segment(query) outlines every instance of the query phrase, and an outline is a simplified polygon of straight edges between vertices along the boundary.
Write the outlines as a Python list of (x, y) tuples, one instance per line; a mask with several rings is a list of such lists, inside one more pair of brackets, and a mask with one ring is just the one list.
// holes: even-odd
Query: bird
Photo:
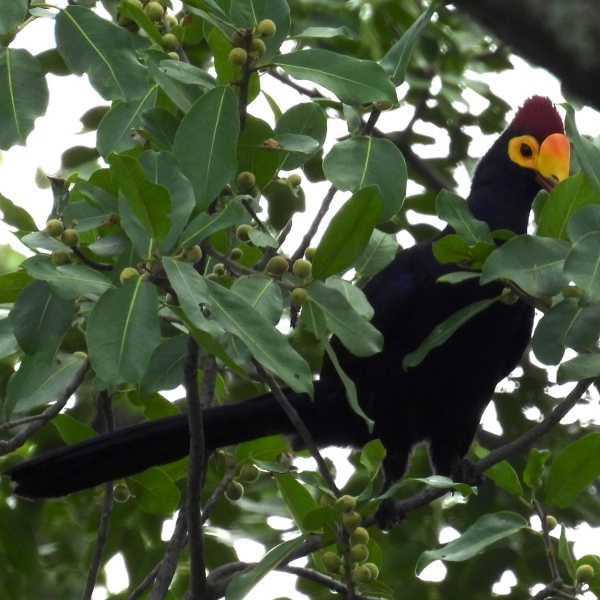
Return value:
[[(460, 479), (468, 452), (483, 413), (498, 383), (513, 371), (525, 351), (533, 329), (534, 309), (521, 299), (512, 304), (496, 302), (461, 326), (446, 342), (430, 351), (420, 365), (403, 369), (403, 362), (439, 325), (461, 309), (477, 301), (497, 297), (504, 287), (499, 281), (481, 285), (476, 277), (453, 284), (438, 282), (439, 277), (465, 267), (436, 261), (431, 244), (454, 232), (450, 224), (433, 237), (401, 250), (390, 264), (370, 279), (363, 289), (375, 312), (371, 323), (383, 334), (383, 351), (368, 357), (353, 356), (335, 336), (331, 342), (343, 371), (354, 381), (361, 409), (374, 421), (373, 430), (350, 408), (343, 383), (326, 355), (319, 377), (314, 383), (314, 399), (303, 393), (283, 390), (318, 446), (362, 447), (372, 439), (380, 439), (387, 452), (383, 465), (388, 482), (400, 479), (405, 472), (415, 445), (427, 444), (431, 466), (436, 473)], [(517, 234), (526, 234), (533, 201), (540, 189), (550, 189), (569, 175), (569, 144), (560, 115), (549, 98), (533, 95), (517, 110), (516, 115), (476, 166), (467, 205), (475, 218), (487, 223), (491, 231), (507, 229)], [(183, 414), (136, 424), (40, 455), (10, 468), (5, 474), (13, 481), (15, 494), (31, 500), (64, 496), (183, 458), (189, 453), (188, 416)], [(211, 450), (274, 434), (295, 435), (294, 427), (271, 393), (247, 401), (206, 408), (203, 413), (205, 447)]]

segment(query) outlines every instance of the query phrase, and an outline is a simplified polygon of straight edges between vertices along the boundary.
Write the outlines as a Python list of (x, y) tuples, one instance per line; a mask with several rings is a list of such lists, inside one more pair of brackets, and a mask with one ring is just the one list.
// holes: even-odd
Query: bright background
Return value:
[[(28, 211), (42, 230), (52, 206), (52, 196), (45, 176), (59, 175), (61, 153), (75, 145), (95, 146), (95, 132), (82, 133), (80, 118), (86, 110), (95, 106), (108, 104), (92, 88), (85, 77), (47, 75), (51, 100), (46, 115), (37, 120), (35, 129), (28, 138), (26, 147), (16, 147), (0, 154), (0, 193)], [(495, 94), (501, 97), (516, 109), (532, 94), (541, 94), (549, 97), (557, 104), (564, 101), (559, 82), (545, 70), (531, 67), (519, 57), (512, 57), (514, 70), (490, 75), (471, 73), (471, 77), (488, 83)], [(54, 46), (54, 21), (50, 19), (37, 19), (20, 32), (11, 46), (25, 48), (35, 55)], [(313, 184), (303, 181), (307, 199), (307, 212), (294, 217), (296, 236), (291, 235), (283, 250), (293, 250), (299, 241), (299, 236), (310, 224), (329, 186), (328, 182)], [(273, 573), (248, 596), (248, 600), (262, 600), (286, 594), (295, 600), (306, 597), (293, 589), (294, 576)], [(416, 132), (436, 137), (439, 143), (434, 146), (414, 146), (415, 152), (425, 158), (447, 155), (449, 139), (445, 130), (419, 121), (414, 128)], [(266, 75), (261, 80), (261, 87), (274, 98), (283, 111), (305, 99), (289, 88), (282, 89), (281, 85)], [(574, 552), (576, 557), (591, 553), (600, 553), (596, 540), (600, 539), (599, 532), (589, 528), (570, 531), (569, 539), (576, 542)], [(401, 107), (381, 115), (377, 126), (385, 131), (400, 130), (411, 120), (414, 107)], [(117, 593), (129, 585), (123, 559), (117, 554), (107, 565), (108, 586), (110, 593)], [(600, 114), (588, 108), (584, 108), (576, 115), (579, 132), (595, 137), (600, 135)], [(241, 561), (258, 561), (266, 550), (253, 540), (240, 540), (234, 545)], [(469, 151), (473, 158), (480, 158), (492, 143), (494, 136), (485, 136), (474, 126), (466, 131), (474, 138)], [(470, 112), (477, 115), (487, 107), (488, 102), (470, 89), (464, 89), (463, 98)], [(0, 244), (9, 244), (25, 255), (32, 254), (10, 232), (10, 228), (0, 222)], [(347, 134), (344, 122), (329, 120), (328, 141), (325, 146), (325, 153), (337, 139)], [(273, 124), (273, 116), (264, 98), (260, 96), (249, 108), (250, 112)], [(445, 567), (438, 561), (427, 568), (420, 577), (434, 581), (444, 579)], [(509, 571), (493, 589), (497, 595), (508, 594), (516, 581)], [(455, 173), (459, 185), (457, 192), (463, 196), (469, 193), (469, 174), (464, 166)], [(493, 431), (497, 424), (492, 403), (484, 416), (484, 427)], [(458, 531), (448, 527), (440, 533), (440, 542), (445, 543), (458, 537)], [(351, 473), (340, 461), (336, 483), (341, 487)], [(349, 194), (338, 194), (329, 214), (334, 213)], [(346, 456), (346, 451), (331, 449), (323, 453), (335, 459)], [(174, 522), (166, 521), (162, 538), (169, 539)], [(414, 242), (409, 234), (401, 234), (398, 239), (404, 247)], [(107, 590), (99, 587), (94, 594), (94, 600), (101, 600), (107, 596)], [(287, 529), (289, 524), (274, 519), (269, 523), (275, 528)], [(408, 181), (408, 195), (418, 193), (421, 187)], [(430, 95), (435, 96), (441, 84), (434, 78)], [(424, 220), (423, 215), (412, 214), (407, 217), (412, 221)], [(568, 417), (569, 422), (582, 416), (572, 411)], [(181, 390), (168, 393), (168, 397), (182, 397)], [(567, 393), (562, 385), (555, 393), (559, 397)], [(398, 90), (400, 100), (406, 91), (402, 85)], [(314, 468), (307, 464), (301, 464), (299, 468)], [(61, 0), (57, 5), (66, 6), (66, 0)], [(174, 6), (178, 11), (180, 3), (174, 0)], [(308, 81), (307, 88), (317, 87)]]

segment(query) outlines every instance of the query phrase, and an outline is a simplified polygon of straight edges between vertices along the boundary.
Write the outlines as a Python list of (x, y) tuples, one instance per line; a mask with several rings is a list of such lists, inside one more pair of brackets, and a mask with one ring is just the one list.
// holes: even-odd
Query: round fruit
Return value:
[(235, 261), (240, 260), (243, 256), (244, 255), (243, 251), (239, 248), (235, 248), (231, 250), (230, 254), (230, 258)]
[(557, 520), (554, 516), (550, 515), (546, 515), (546, 524), (548, 528), (549, 531), (553, 530), (557, 525)]
[(144, 7), (144, 11), (151, 21), (155, 22), (160, 21), (164, 13), (164, 8), (160, 3), (155, 1), (151, 1)]
[(577, 568), (575, 579), (579, 583), (586, 583), (590, 581), (594, 577), (595, 573), (594, 568), (590, 565), (584, 564)]
[(164, 48), (168, 51), (175, 51), (179, 49), (180, 45), (179, 39), (175, 35), (171, 33), (167, 33), (162, 36), (163, 44)]
[(361, 527), (357, 527), (354, 531), (351, 536), (351, 540), (353, 544), (367, 544), (369, 540), (369, 533), (365, 528)]
[(345, 528), (350, 534), (359, 526), (362, 521), (362, 516), (357, 512), (353, 511), (351, 512), (347, 512), (342, 515), (342, 521)]
[(500, 298), (501, 302), (506, 305), (513, 305), (517, 303), (520, 298), (509, 288), (503, 288)]
[(266, 52), (266, 46), (262, 39), (258, 38), (254, 38), (251, 43), (250, 52), (254, 54), (258, 57), (263, 56)]
[(316, 251), (316, 247), (309, 247), (305, 249), (304, 255), (307, 260), (312, 262), (314, 258)]
[(170, 28), (177, 26), (178, 24), (177, 18), (173, 15), (171, 14), (167, 14), (166, 17), (166, 21)]
[(256, 30), (258, 34), (264, 37), (269, 37), (273, 35), (276, 31), (276, 26), (274, 22), (270, 19), (264, 19), (258, 23)]
[(141, 0), (126, 0), (126, 2), (135, 6), (141, 10), (143, 10), (143, 2), (142, 4)]
[(118, 483), (114, 488), (113, 493), (113, 497), (115, 502), (122, 503), (126, 502), (130, 497), (130, 491), (127, 485), (123, 483)]
[(214, 265), (213, 270), (213, 274), (217, 275), (218, 277), (222, 277), (226, 275), (227, 271), (225, 265), (222, 263), (218, 263)]
[(374, 103), (376, 108), (380, 111), (385, 111), (389, 110), (394, 107), (393, 103), (387, 100), (383, 100), (385, 101), (379, 101)]
[(324, 553), (322, 559), (323, 565), (328, 572), (335, 573), (339, 571), (341, 564), (341, 558), (335, 553), (331, 551)]
[(54, 265), (59, 266), (65, 265), (70, 263), (71, 259), (69, 253), (63, 250), (57, 250), (52, 253), (51, 259)]
[(256, 181), (255, 175), (251, 172), (247, 171), (242, 171), (237, 177), (236, 181), (237, 185), (240, 190), (247, 191), (255, 185)]
[(82, 351), (75, 351), (74, 353), (73, 351), (73, 356), (78, 359), (84, 360), (88, 357), (87, 353), (86, 353)]
[(562, 290), (562, 294), (564, 298), (578, 298), (582, 296), (582, 291), (580, 287), (574, 285), (572, 286), (565, 286)]
[(248, 463), (243, 465), (240, 471), (239, 475), (242, 480), (246, 482), (251, 483), (257, 480), (259, 476), (260, 472), (258, 468), (253, 464)]
[(236, 47), (240, 47), (243, 45), (244, 41), (244, 37), (243, 33), (237, 30), (235, 30), (232, 35), (231, 38), (231, 43)]
[(365, 561), (368, 557), (369, 553), (367, 547), (363, 544), (356, 544), (351, 547), (350, 552), (351, 561), (359, 563)]
[(171, 293), (167, 293), (165, 299), (166, 304), (170, 306), (179, 306), (179, 302), (177, 297)]
[(236, 481), (230, 481), (227, 486), (225, 490), (225, 496), (231, 501), (236, 501), (240, 499), (243, 495), (244, 489), (243, 485)]
[(356, 507), (356, 498), (352, 496), (348, 495), (344, 495), (337, 499), (337, 504), (341, 506), (344, 512), (348, 513), (353, 511)]
[(179, 54), (177, 52), (173, 51), (167, 53), (170, 58), (176, 60), (180, 60)]
[(353, 575), (354, 581), (357, 583), (368, 583), (372, 579), (372, 575), (370, 569), (364, 565), (360, 565), (354, 570)]
[(189, 263), (194, 264), (199, 261), (202, 257), (202, 251), (199, 245), (195, 245), (188, 248), (183, 249), (182, 254), (182, 261)]
[(273, 275), (279, 276), (285, 274), (289, 268), (289, 264), (287, 260), (282, 256), (278, 255), (271, 258), (267, 264), (267, 272)]
[(294, 288), (290, 294), (290, 299), (291, 303), (297, 306), (301, 306), (307, 302), (309, 295), (306, 289), (302, 288)]
[(312, 263), (305, 259), (299, 259), (294, 262), (292, 269), (294, 275), (302, 279), (304, 279), (310, 276), (312, 267)]
[(45, 230), (48, 235), (52, 237), (58, 237), (63, 233), (65, 229), (63, 224), (61, 220), (56, 219), (52, 219), (47, 222)]
[(61, 240), (66, 246), (73, 247), (77, 245), (79, 241), (79, 234), (73, 229), (65, 229), (61, 235)]
[(293, 187), (297, 187), (301, 185), (302, 181), (302, 179), (301, 175), (295, 173), (291, 175), (287, 178), (287, 182)]
[(239, 240), (244, 242), (249, 241), (249, 233), (253, 228), (251, 225), (247, 224), (243, 224), (238, 227), (236, 231), (236, 236)]
[(210, 280), (211, 281), (219, 283), (220, 277), (214, 273), (209, 273), (211, 274), (206, 275), (206, 279)]
[(248, 56), (247, 52), (242, 48), (236, 47), (230, 51), (228, 59), (232, 64), (240, 66), (247, 62)]
[(373, 563), (369, 562), (365, 563), (360, 567), (364, 568), (368, 568), (371, 572), (371, 578), (373, 579), (377, 579), (379, 575), (379, 570), (377, 566)]
[(320, 506), (323, 507), (330, 507), (335, 505), (336, 501), (334, 497), (329, 494), (325, 494), (321, 496), (320, 501)]
[(132, 267), (125, 267), (121, 272), (119, 278), (122, 285), (128, 280), (132, 278), (140, 276), (138, 270)]

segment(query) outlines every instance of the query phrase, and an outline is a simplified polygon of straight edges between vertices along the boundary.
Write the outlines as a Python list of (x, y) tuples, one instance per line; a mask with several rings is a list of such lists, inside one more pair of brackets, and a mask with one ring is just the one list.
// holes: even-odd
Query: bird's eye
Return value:
[(528, 158), (532, 156), (533, 152), (531, 148), (528, 144), (524, 143), (523, 142), (520, 146), (520, 152), (523, 157)]

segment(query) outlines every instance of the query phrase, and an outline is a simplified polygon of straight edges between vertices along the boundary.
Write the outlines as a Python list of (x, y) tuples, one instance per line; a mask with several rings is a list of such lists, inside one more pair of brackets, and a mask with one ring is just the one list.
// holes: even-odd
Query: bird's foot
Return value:
[(485, 479), (483, 474), (478, 473), (473, 462), (467, 459), (460, 459), (453, 470), (452, 477), (453, 481), (476, 487), (482, 485)]

